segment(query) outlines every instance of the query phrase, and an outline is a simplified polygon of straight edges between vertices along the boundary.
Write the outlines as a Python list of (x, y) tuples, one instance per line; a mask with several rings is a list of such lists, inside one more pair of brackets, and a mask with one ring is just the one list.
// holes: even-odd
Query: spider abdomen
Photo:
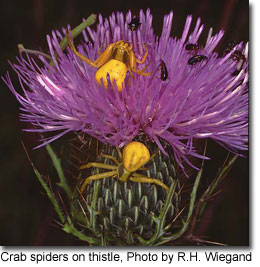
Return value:
[(131, 142), (124, 147), (123, 154), (123, 160), (124, 166), (128, 171), (133, 172), (139, 169), (140, 168), (150, 160), (150, 153), (146, 146), (140, 142)]

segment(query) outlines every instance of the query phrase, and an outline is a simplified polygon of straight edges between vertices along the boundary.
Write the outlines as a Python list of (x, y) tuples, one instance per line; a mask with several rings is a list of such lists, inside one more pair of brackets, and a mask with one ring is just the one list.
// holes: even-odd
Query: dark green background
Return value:
[[(218, 48), (220, 52), (229, 40), (241, 41), (249, 41), (249, 8), (248, 1), (228, 0), (203, 0), (197, 1), (191, 0), (153, 1), (127, 1), (117, 0), (110, 1), (62, 0), (44, 0), (10, 1), (0, 0), (0, 6), (1, 13), (0, 20), (1, 29), (0, 56), (0, 74), (4, 75), (6, 71), (10, 72), (15, 87), (19, 88), (18, 80), (14, 72), (8, 64), (7, 60), (14, 62), (18, 53), (16, 44), (21, 43), (26, 47), (32, 49), (47, 49), (46, 35), (54, 29), (58, 29), (69, 24), (74, 27), (92, 13), (100, 13), (105, 17), (118, 10), (126, 12), (130, 9), (137, 15), (139, 9), (150, 7), (154, 18), (153, 25), (158, 36), (161, 31), (164, 14), (174, 11), (172, 35), (181, 36), (187, 14), (193, 14), (194, 20), (198, 17), (202, 17), (202, 22), (205, 26), (204, 35), (206, 35), (209, 28), (213, 27), (215, 34), (219, 29), (224, 29), (226, 33)], [(0, 81), (0, 92), (1, 96), (0, 113), (1, 122), (0, 143), (0, 245), (31, 245), (35, 246), (44, 245), (82, 245), (83, 243), (68, 235), (57, 227), (54, 221), (57, 217), (34, 174), (20, 142), (24, 142), (31, 156), (36, 163), (38, 168), (44, 170), (48, 164), (48, 159), (44, 148), (32, 152), (32, 148), (38, 144), (39, 135), (21, 132), (23, 128), (28, 128), (29, 126), (19, 122), (19, 106), (14, 97), (2, 81)], [(230, 245), (248, 245), (250, 228), (249, 219), (249, 191), (248, 158), (241, 158), (237, 162), (227, 179), (223, 182), (220, 195), (210, 205), (198, 230), (198, 234), (205, 236), (210, 240), (226, 243)], [(225, 150), (210, 142), (209, 147), (209, 155), (215, 160), (207, 163), (208, 176), (214, 176), (227, 154)]]

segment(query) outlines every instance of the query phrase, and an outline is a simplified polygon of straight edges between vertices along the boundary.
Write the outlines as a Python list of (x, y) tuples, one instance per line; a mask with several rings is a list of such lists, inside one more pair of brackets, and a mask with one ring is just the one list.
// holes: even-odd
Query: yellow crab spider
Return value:
[(104, 163), (91, 162), (87, 164), (80, 167), (81, 170), (88, 168), (95, 167), (103, 169), (112, 170), (107, 172), (95, 174), (90, 176), (86, 178), (80, 189), (80, 193), (82, 194), (84, 190), (91, 180), (92, 181), (107, 178), (109, 177), (117, 179), (122, 182), (125, 182), (129, 180), (133, 182), (148, 183), (152, 183), (160, 186), (167, 191), (170, 188), (158, 179), (148, 177), (138, 173), (135, 171), (145, 169), (141, 167), (155, 157), (156, 153), (151, 156), (147, 147), (140, 142), (134, 141), (126, 145), (123, 150), (123, 154), (121, 154), (121, 151), (117, 148), (118, 153), (120, 161), (116, 158), (110, 155), (106, 155), (102, 154), (103, 157), (111, 159), (116, 165), (102, 164)]
[(69, 45), (75, 55), (88, 64), (93, 67), (98, 69), (95, 76), (96, 81), (101, 85), (101, 78), (103, 81), (103, 83), (106, 89), (108, 85), (107, 74), (109, 74), (111, 83), (115, 81), (119, 92), (123, 91), (124, 81), (128, 70), (132, 78), (133, 76), (132, 72), (145, 76), (151, 75), (151, 72), (144, 72), (148, 65), (142, 70), (137, 69), (137, 64), (143, 64), (147, 58), (148, 54), (147, 48), (145, 45), (145, 53), (142, 59), (140, 60), (136, 57), (132, 49), (132, 42), (130, 45), (122, 40), (108, 45), (104, 52), (100, 54), (100, 48), (98, 52), (99, 56), (94, 62), (78, 52), (72, 42), (69, 31), (66, 35)]

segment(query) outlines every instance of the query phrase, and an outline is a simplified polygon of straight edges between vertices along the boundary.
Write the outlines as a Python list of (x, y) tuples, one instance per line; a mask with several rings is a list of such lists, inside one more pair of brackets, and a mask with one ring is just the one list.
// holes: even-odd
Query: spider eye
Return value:
[(150, 160), (150, 153), (146, 146), (143, 144), (139, 142), (134, 141), (126, 145), (123, 150), (123, 162), (125, 169), (131, 172), (133, 172), (137, 170), (145, 164)]

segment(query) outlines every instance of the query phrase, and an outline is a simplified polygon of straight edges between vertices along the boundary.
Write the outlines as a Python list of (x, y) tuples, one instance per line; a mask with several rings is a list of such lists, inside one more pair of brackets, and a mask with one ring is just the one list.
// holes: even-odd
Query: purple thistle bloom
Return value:
[[(193, 146), (193, 139), (210, 138), (214, 140), (231, 151), (237, 153), (242, 150), (247, 150), (248, 134), (248, 44), (239, 43), (222, 57), (213, 51), (225, 33), (221, 31), (214, 36), (210, 30), (206, 41), (198, 51), (190, 51), (184, 48), (188, 43), (197, 44), (204, 27), (198, 18), (195, 28), (191, 31), (192, 16), (188, 16), (180, 39), (170, 37), (173, 16), (172, 12), (164, 17), (162, 33), (160, 37), (154, 35), (152, 25), (152, 16), (148, 8), (145, 15), (141, 9), (139, 16), (141, 25), (136, 31), (129, 30), (128, 23), (133, 19), (130, 11), (125, 16), (120, 12), (111, 15), (108, 19), (104, 19), (99, 14), (99, 22), (96, 30), (87, 28), (88, 33), (93, 42), (88, 38), (87, 32), (83, 31), (84, 42), (76, 48), (79, 52), (93, 61), (97, 59), (100, 47), (104, 50), (109, 44), (122, 40), (133, 44), (133, 50), (137, 58), (141, 59), (145, 51), (145, 43), (149, 52), (146, 62), (137, 67), (143, 69), (148, 62), (147, 72), (152, 72), (151, 76), (142, 76), (134, 73), (134, 80), (127, 74), (123, 91), (119, 92), (111, 85), (106, 89), (95, 81), (95, 74), (97, 70), (80, 59), (68, 47), (66, 53), (60, 50), (59, 42), (64, 38), (65, 30), (52, 32), (52, 36), (47, 36), (49, 50), (54, 62), (55, 66), (50, 65), (42, 55), (38, 57), (43, 63), (40, 67), (31, 56), (17, 58), (19, 64), (11, 64), (17, 73), (24, 93), (20, 95), (13, 86), (8, 73), (4, 80), (22, 106), (21, 119), (35, 126), (31, 131), (41, 132), (60, 131), (57, 135), (49, 139), (45, 139), (42, 145), (50, 142), (70, 131), (80, 131), (85, 132), (103, 142), (118, 146), (123, 146), (131, 141), (139, 134), (143, 132), (152, 138), (163, 152), (165, 152), (160, 142), (160, 138), (165, 140), (171, 145), (176, 159), (182, 167), (182, 159), (189, 163), (187, 156), (203, 157), (198, 154)], [(168, 79), (164, 82), (160, 77), (160, 63), (163, 59), (168, 72)], [(235, 50), (241, 51), (244, 59), (238, 60), (232, 56)], [(189, 64), (189, 60), (196, 55), (201, 55), (200, 61), (195, 60), (195, 64)], [(55, 59), (55, 52), (59, 55)]]

